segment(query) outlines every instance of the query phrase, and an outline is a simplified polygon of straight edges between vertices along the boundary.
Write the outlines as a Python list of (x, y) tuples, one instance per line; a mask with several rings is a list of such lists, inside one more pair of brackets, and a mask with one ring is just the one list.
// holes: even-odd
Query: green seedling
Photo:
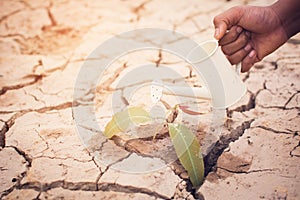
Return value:
[[(190, 180), (194, 187), (198, 187), (202, 184), (204, 177), (204, 167), (202, 155), (200, 148), (200, 145), (195, 136), (185, 125), (179, 124), (175, 124), (174, 121), (177, 115), (179, 109), (188, 114), (198, 115), (203, 113), (195, 112), (190, 110), (185, 106), (176, 105), (175, 107), (171, 108), (171, 112), (176, 113), (170, 118), (174, 118), (171, 121), (169, 116), (166, 120), (168, 128), (169, 135), (170, 137), (178, 158), (182, 166), (187, 170)], [(104, 135), (108, 138), (112, 138), (116, 134), (126, 131), (131, 124), (139, 125), (152, 121), (149, 113), (142, 108), (138, 107), (129, 107), (123, 111), (116, 113), (108, 123), (105, 128)]]

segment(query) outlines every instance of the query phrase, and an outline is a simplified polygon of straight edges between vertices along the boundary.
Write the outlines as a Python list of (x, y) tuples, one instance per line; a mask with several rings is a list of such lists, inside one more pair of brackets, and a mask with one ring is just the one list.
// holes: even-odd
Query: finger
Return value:
[(216, 25), (215, 26), (215, 33), (214, 35), (215, 39), (220, 40), (224, 35), (227, 29), (227, 24), (225, 22), (221, 21)]
[(254, 64), (255, 63), (259, 61), (259, 59), (257, 57), (257, 52), (255, 50), (251, 50), (249, 54), (243, 59), (242, 64), (242, 68), (241, 72), (246, 72), (250, 70), (250, 69)]
[(233, 42), (234, 41), (238, 38), (240, 34), (243, 30), (240, 26), (234, 26), (222, 37), (224, 38), (220, 39), (219, 44), (221, 46), (226, 45)]
[(227, 30), (231, 28), (232, 26), (237, 25), (241, 17), (242, 17), (243, 11), (244, 10), (242, 6), (236, 6), (238, 7), (234, 7), (216, 16), (213, 21), (215, 28), (215, 35), (214, 35), (217, 40), (219, 40), (225, 35), (226, 31)]
[(248, 36), (245, 33), (241, 33), (243, 34), (240, 34), (238, 38), (234, 41), (233, 42), (226, 45), (222, 46), (222, 51), (227, 55), (231, 55), (235, 53), (241, 49), (245, 47), (245, 46), (248, 42), (249, 40)]
[(232, 65), (234, 64), (238, 64), (239, 63), (249, 54), (252, 49), (251, 45), (249, 44), (246, 45), (246, 46), (235, 53), (229, 56), (226, 56), (228, 60), (229, 60)]

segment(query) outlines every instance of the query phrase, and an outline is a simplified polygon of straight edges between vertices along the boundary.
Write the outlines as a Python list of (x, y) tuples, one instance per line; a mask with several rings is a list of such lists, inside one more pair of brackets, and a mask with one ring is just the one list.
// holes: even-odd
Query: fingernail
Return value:
[(215, 39), (219, 39), (218, 36), (219, 36), (219, 32), (220, 32), (219, 28), (216, 28), (215, 30), (215, 34), (214, 35)]
[(255, 50), (252, 50), (249, 54), (248, 56), (252, 58), (255, 54)]
[(249, 51), (251, 49), (251, 45), (249, 44), (247, 44), (244, 48), (245, 51)]
[(237, 33), (241, 33), (243, 29), (242, 28), (238, 26), (236, 29)]

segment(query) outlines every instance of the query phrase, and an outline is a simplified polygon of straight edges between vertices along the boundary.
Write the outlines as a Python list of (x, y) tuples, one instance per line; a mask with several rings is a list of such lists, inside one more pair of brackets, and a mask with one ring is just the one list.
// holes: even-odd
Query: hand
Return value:
[(222, 50), (232, 64), (236, 64), (242, 61), (242, 72), (248, 71), (255, 63), (260, 61), (267, 55), (274, 51), (288, 40), (287, 34), (281, 22), (281, 20), (271, 6), (267, 7), (239, 6), (230, 9), (219, 15), (214, 18), (215, 32), (215, 38), (219, 40), (219, 45), (221, 46)]

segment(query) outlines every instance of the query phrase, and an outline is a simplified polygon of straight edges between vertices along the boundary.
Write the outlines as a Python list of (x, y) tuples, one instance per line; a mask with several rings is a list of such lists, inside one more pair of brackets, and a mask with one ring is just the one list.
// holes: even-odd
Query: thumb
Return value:
[(215, 21), (214, 19), (215, 31), (214, 35), (215, 39), (220, 40), (225, 34), (227, 29), (230, 29), (226, 26), (228, 25), (223, 21)]
[(243, 11), (243, 7), (239, 6), (235, 7), (234, 7), (216, 16), (213, 21), (215, 28), (215, 33), (214, 37), (218, 40), (219, 40), (225, 35), (226, 31), (230, 29), (232, 26), (237, 25), (240, 20), (242, 16)]

